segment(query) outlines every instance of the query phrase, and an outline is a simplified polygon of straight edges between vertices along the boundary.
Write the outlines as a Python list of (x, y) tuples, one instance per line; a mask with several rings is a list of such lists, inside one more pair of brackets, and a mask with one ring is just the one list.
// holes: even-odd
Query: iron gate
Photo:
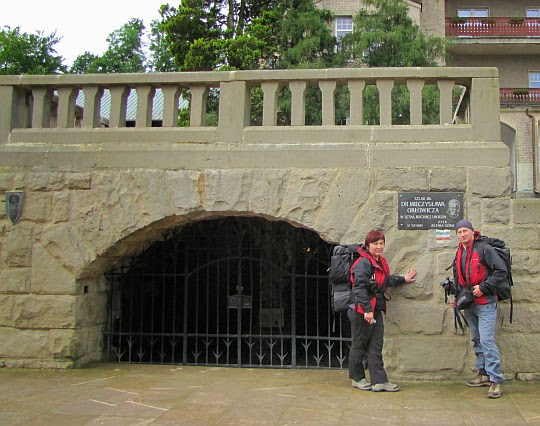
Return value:
[(124, 362), (252, 367), (307, 368), (345, 368), (350, 342), (349, 323), (345, 315), (335, 317), (330, 308), (327, 270), (331, 247), (311, 231), (295, 228), (284, 222), (273, 222), (258, 218), (229, 217), (198, 222), (174, 232), (163, 241), (154, 244), (141, 255), (128, 261), (108, 275), (111, 285), (108, 329), (105, 333), (109, 359)]

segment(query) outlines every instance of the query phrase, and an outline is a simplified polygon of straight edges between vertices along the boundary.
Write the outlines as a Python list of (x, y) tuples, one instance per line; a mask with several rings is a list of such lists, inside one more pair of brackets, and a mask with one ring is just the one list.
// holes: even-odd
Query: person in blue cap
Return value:
[[(471, 223), (466, 220), (460, 220), (455, 224), (455, 229), (459, 242), (454, 264), (454, 280), (457, 288), (470, 286), (474, 297), (474, 302), (469, 307), (464, 309), (463, 313), (469, 327), (476, 359), (477, 376), (466, 383), (468, 387), (478, 387), (489, 386), (488, 398), (499, 398), (502, 393), (501, 385), (504, 379), (501, 370), (501, 364), (499, 351), (495, 338), (495, 332), (497, 313), (497, 295), (507, 284), (507, 269), (504, 262), (491, 245), (478, 243), (480, 232), (476, 231)], [(455, 300), (450, 303), (455, 308)]]

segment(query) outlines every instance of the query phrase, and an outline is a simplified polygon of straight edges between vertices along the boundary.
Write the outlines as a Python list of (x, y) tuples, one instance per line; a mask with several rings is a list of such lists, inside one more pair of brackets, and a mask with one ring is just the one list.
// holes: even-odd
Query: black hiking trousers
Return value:
[(350, 308), (347, 313), (351, 324), (351, 331), (352, 343), (349, 355), (349, 378), (356, 381), (359, 381), (366, 377), (363, 362), (367, 357), (367, 365), (369, 372), (369, 381), (372, 385), (389, 382), (384, 366), (382, 353), (384, 337), (384, 321), (382, 311), (376, 309), (374, 316), (376, 323), (372, 325), (365, 321), (363, 315)]

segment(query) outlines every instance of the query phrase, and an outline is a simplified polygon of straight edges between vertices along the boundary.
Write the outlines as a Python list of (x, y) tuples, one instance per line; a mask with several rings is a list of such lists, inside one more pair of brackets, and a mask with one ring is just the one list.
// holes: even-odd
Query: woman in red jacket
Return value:
[[(409, 270), (405, 276), (391, 276), (388, 265), (383, 255), (385, 247), (385, 237), (382, 231), (369, 231), (365, 239), (365, 247), (359, 251), (360, 256), (351, 268), (351, 279), (355, 303), (349, 307), (348, 314), (351, 325), (352, 344), (349, 355), (349, 377), (352, 381), (352, 386), (364, 390), (396, 392), (400, 389), (398, 385), (388, 382), (382, 355), (384, 336), (384, 322), (382, 313), (386, 311), (386, 304), (385, 293), (389, 287), (404, 283), (411, 283), (415, 282), (416, 269)], [(366, 380), (363, 362), (366, 357), (367, 359), (370, 378), (370, 383)]]

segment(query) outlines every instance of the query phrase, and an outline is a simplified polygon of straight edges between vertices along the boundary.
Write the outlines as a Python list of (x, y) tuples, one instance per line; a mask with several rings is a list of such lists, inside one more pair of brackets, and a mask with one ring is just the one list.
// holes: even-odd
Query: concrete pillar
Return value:
[(305, 126), (305, 95), (307, 84), (305, 81), (292, 81), (288, 84), (292, 95), (291, 104), (291, 125), (296, 126)]
[(21, 106), (25, 100), (25, 92), (13, 86), (0, 86), (0, 99), (2, 100), (0, 103), (0, 145), (8, 142), (10, 132), (15, 127), (21, 126), (24, 119), (22, 116), (23, 112)]
[(377, 80), (376, 83), (379, 93), (380, 119), (380, 125), (392, 125), (392, 91), (394, 84), (394, 80), (384, 80)]
[(499, 92), (499, 87), (498, 78), (473, 78), (471, 84), (470, 107), (471, 124), (473, 128), (474, 140), (493, 140), (500, 141), (500, 115)]
[(95, 128), (99, 127), (100, 123), (101, 107), (101, 100), (104, 92), (103, 88), (96, 86), (88, 86), (83, 88), (84, 98), (83, 128)]
[(335, 125), (335, 102), (334, 98), (337, 84), (336, 81), (323, 80), (319, 82), (319, 86), (322, 94), (322, 125)]
[(75, 102), (79, 91), (80, 90), (74, 87), (65, 86), (57, 88), (59, 101), (58, 100), (57, 123), (57, 128), (73, 128), (75, 124)]
[(40, 87), (34, 87), (32, 90), (33, 101), (32, 120), (32, 128), (50, 128), (51, 105), (51, 101), (53, 94), (53, 92), (51, 88), (44, 86)]
[(218, 127), (220, 140), (224, 142), (239, 143), (243, 141), (243, 132), (245, 127), (249, 125), (250, 103), (250, 94), (246, 81), (230, 81), (228, 82), (221, 82), (220, 89), (219, 112), (219, 122)]
[(365, 86), (365, 81), (361, 80), (351, 80), (348, 82), (348, 86), (350, 94), (350, 125), (363, 125), (363, 93)]
[(453, 80), (438, 80), (437, 85), (439, 90), (440, 98), (440, 124), (451, 124), (453, 119), (452, 112), (452, 93), (455, 83)]
[(264, 82), (260, 84), (264, 94), (263, 107), (263, 115), (262, 126), (273, 126), (277, 125), (278, 94), (279, 86), (279, 82)]
[(122, 127), (126, 127), (127, 100), (130, 92), (129, 88), (125, 86), (114, 86), (110, 88), (111, 100), (110, 119), (109, 126), (115, 128)]
[(407, 86), (409, 90), (410, 98), (410, 125), (422, 125), (422, 92), (424, 85), (424, 80), (414, 79), (416, 80), (407, 80)]
[[(204, 85), (190, 85), (191, 99), (190, 123), (190, 127), (200, 127), (206, 125), (206, 110), (208, 91), (208, 87)], [(221, 107), (221, 101), (220, 104)]]
[(155, 93), (155, 88), (149, 85), (145, 85), (136, 87), (137, 99), (136, 127), (141, 127), (143, 128), (152, 126), (153, 101)]
[(181, 88), (176, 85), (167, 85), (162, 87), (163, 97), (163, 116), (162, 127), (177, 127), (178, 123), (178, 106)]

